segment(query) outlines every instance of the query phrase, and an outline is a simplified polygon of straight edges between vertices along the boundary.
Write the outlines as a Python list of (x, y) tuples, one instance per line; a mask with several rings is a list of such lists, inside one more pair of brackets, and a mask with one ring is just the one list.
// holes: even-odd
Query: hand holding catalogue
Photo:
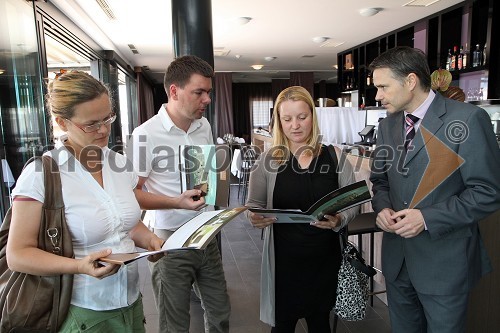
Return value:
[(103, 250), (90, 254), (84, 257), (78, 261), (77, 269), (79, 274), (86, 274), (94, 277), (98, 279), (102, 279), (106, 277), (110, 276), (116, 273), (121, 266), (114, 264), (104, 265), (99, 263), (99, 258), (104, 255), (109, 255), (112, 251), (109, 249), (103, 249)]
[[(333, 216), (342, 211), (358, 205), (362, 204), (371, 200), (371, 196), (366, 181), (363, 180), (358, 182), (348, 185), (333, 191), (321, 198), (315, 203), (305, 212), (297, 209), (277, 209), (249, 208), (250, 211), (265, 218), (258, 226), (254, 222), (256, 218), (251, 222), (257, 227), (262, 228), (272, 223), (312, 223), (323, 220), (326, 214)], [(268, 219), (274, 219), (274, 222), (272, 222)]]
[(160, 250), (128, 253), (115, 253), (99, 259), (104, 262), (122, 265), (127, 264), (141, 258), (153, 255), (159, 255), (174, 250), (193, 250), (204, 249), (216, 235), (221, 228), (235, 217), (247, 209), (246, 207), (238, 207), (236, 208), (230, 208), (223, 210), (209, 211), (200, 213), (184, 224), (166, 240)]
[(321, 229), (333, 229), (341, 225), (341, 221), (342, 217), (338, 214), (334, 214), (330, 215), (326, 214), (323, 219), (315, 222), (312, 222), (311, 225)]

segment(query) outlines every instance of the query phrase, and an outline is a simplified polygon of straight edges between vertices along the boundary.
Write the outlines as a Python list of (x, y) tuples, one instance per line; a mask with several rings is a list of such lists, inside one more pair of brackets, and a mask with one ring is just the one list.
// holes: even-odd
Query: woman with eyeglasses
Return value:
[[(144, 332), (144, 317), (139, 285), (139, 279), (137, 261), (124, 266), (103, 263), (98, 260), (112, 253), (134, 252), (137, 247), (152, 250), (160, 249), (163, 241), (148, 229), (140, 220), (141, 211), (135, 195), (138, 178), (129, 162), (124, 156), (114, 152), (107, 147), (111, 126), (117, 117), (112, 111), (112, 102), (107, 87), (85, 72), (73, 71), (65, 74), (49, 83), (46, 101), (54, 120), (66, 134), (58, 143), (55, 149), (47, 153), (57, 162), (60, 171), (66, 220), (72, 237), (75, 259), (59, 256), (37, 249), (40, 220), (44, 198), (44, 180), (40, 165), (29, 164), (18, 179), (13, 194), (13, 212), (7, 248), (7, 260), (11, 270), (37, 275), (74, 274), (72, 299), (67, 318), (60, 328), (60, 332)], [(179, 201), (189, 206), (192, 194), (172, 199), (172, 207), (177, 209)]]

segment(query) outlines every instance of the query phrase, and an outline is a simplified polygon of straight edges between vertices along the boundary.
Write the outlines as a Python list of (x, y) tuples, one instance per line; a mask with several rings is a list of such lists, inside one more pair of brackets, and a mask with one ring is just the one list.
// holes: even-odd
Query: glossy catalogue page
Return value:
[(246, 207), (237, 207), (223, 210), (219, 210), (204, 212), (200, 213), (180, 227), (177, 231), (173, 233), (163, 245), (161, 250), (155, 251), (149, 251), (129, 253), (116, 253), (100, 259), (100, 261), (116, 264), (125, 265), (141, 258), (156, 254), (173, 250), (195, 250), (204, 249), (217, 234), (221, 228), (238, 215), (247, 209)]

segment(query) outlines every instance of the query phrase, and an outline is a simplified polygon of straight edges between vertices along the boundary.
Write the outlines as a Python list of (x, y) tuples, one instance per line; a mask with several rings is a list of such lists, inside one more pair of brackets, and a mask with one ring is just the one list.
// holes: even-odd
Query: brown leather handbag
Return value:
[[(68, 274), (52, 276), (38, 276), (12, 271), (8, 268), (6, 257), (6, 247), (12, 213), (10, 208), (7, 213), (0, 228), (0, 332), (57, 332), (67, 315), (71, 299), (73, 283), (73, 275)], [(45, 192), (45, 200), (42, 210), (38, 243), (38, 247), (42, 250), (67, 257), (73, 257), (72, 239), (65, 220), (64, 203), (62, 197), (61, 181), (57, 163), (50, 156), (42, 156), (42, 161), (44, 174)]]

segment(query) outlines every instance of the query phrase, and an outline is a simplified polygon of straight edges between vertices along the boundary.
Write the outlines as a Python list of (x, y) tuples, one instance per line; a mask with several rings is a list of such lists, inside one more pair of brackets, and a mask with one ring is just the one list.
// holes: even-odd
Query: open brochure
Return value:
[(179, 164), (181, 183), (181, 192), (191, 189), (200, 189), (207, 205), (214, 205), (224, 207), (228, 207), (229, 197), (230, 169), (231, 153), (229, 145), (179, 145)]
[(127, 264), (141, 258), (156, 254), (173, 250), (181, 250), (204, 249), (213, 239), (222, 227), (238, 215), (247, 209), (247, 207), (230, 208), (229, 209), (204, 212), (197, 215), (183, 225), (172, 234), (163, 245), (161, 250), (153, 251), (148, 251), (129, 253), (114, 253), (98, 260), (105, 262), (122, 265)]
[(273, 217), (277, 219), (275, 223), (308, 223), (324, 219), (324, 215), (332, 215), (355, 206), (362, 204), (371, 200), (371, 196), (366, 181), (364, 180), (346, 186), (333, 191), (321, 198), (315, 203), (305, 212), (297, 209), (273, 209), (249, 208), (250, 211), (265, 217)]

